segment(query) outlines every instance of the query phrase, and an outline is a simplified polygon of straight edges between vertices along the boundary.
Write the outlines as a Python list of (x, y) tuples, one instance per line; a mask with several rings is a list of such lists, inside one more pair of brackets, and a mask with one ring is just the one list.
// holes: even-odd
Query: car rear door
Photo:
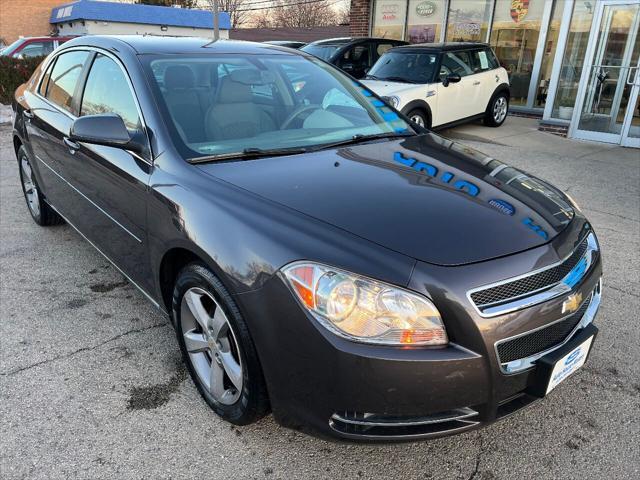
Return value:
[(52, 205), (71, 221), (75, 218), (76, 193), (66, 180), (63, 173), (65, 160), (69, 153), (64, 141), (77, 114), (78, 87), (85, 65), (90, 57), (90, 52), (85, 50), (72, 50), (60, 54), (50, 62), (38, 88), (33, 91), (25, 91), (25, 98), (30, 108), (24, 112), (26, 129), (31, 152), (35, 158), (34, 166), (41, 189)]
[[(477, 105), (481, 92), (479, 79), (474, 75), (470, 53), (464, 49), (459, 51), (444, 51), (441, 56), (440, 71), (440, 82), (437, 89), (437, 108), (433, 115), (432, 125), (437, 126), (461, 120), (477, 113)], [(457, 83), (451, 83), (447, 86), (443, 80), (450, 74), (458, 74), (462, 79)]]
[(95, 53), (84, 77), (78, 110), (79, 116), (114, 113), (121, 117), (130, 133), (148, 146), (146, 152), (139, 155), (124, 149), (85, 143), (68, 142), (64, 168), (65, 176), (78, 192), (81, 197), (75, 207), (78, 229), (135, 282), (146, 288), (145, 279), (149, 277), (146, 230), (147, 188), (152, 167), (152, 161), (146, 129), (136, 96), (125, 68), (116, 57), (106, 52)]

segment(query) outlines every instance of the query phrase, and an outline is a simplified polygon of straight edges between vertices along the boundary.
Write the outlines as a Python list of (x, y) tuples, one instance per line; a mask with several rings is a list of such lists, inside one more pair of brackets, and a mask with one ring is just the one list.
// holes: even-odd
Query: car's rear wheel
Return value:
[(234, 424), (241, 425), (252, 423), (266, 414), (269, 408), (268, 396), (256, 350), (245, 323), (234, 301), (217, 277), (201, 263), (192, 263), (181, 271), (175, 284), (172, 307), (176, 331), (181, 350), (191, 376), (198, 390), (209, 406), (224, 419)]
[(497, 93), (492, 99), (489, 104), (485, 113), (485, 117), (484, 121), (485, 125), (492, 127), (500, 127), (504, 122), (508, 113), (509, 99), (506, 93)]
[(410, 120), (420, 126), (425, 128), (429, 128), (431, 127), (429, 119), (427, 114), (423, 110), (419, 109), (413, 109), (406, 115)]
[(39, 188), (35, 175), (32, 168), (30, 159), (24, 146), (21, 146), (18, 151), (18, 155), (20, 178), (24, 196), (30, 213), (34, 221), (41, 226), (48, 226), (61, 224), (65, 221), (44, 201), (43, 195)]

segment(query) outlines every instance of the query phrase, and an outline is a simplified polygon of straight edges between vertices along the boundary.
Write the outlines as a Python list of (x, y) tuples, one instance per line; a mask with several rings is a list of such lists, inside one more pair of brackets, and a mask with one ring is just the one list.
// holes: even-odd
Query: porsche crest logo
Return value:
[(562, 313), (571, 313), (577, 310), (580, 306), (582, 302), (582, 294), (579, 292), (571, 295), (567, 297), (567, 299), (563, 302), (562, 307)]
[(512, 18), (514, 22), (518, 23), (524, 19), (528, 12), (529, 0), (511, 0), (511, 6), (510, 13)]

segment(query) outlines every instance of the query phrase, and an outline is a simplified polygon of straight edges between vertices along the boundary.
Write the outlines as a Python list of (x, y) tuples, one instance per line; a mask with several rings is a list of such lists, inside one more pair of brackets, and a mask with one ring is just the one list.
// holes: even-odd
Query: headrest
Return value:
[(195, 76), (192, 70), (188, 66), (182, 65), (171, 65), (166, 68), (164, 75), (164, 87), (169, 90), (176, 89), (187, 89), (195, 87)]
[(252, 98), (252, 93), (250, 84), (241, 83), (233, 80), (232, 75), (229, 75), (222, 78), (218, 95), (218, 103), (236, 103), (251, 102)]
[(242, 69), (234, 70), (229, 73), (229, 77), (235, 82), (250, 85), (262, 85), (274, 83), (275, 79), (272, 73), (268, 71), (254, 69)]

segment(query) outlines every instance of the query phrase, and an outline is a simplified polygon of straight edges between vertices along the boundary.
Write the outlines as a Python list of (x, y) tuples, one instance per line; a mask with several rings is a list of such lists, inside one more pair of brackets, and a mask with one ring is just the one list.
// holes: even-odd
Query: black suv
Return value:
[(391, 48), (402, 45), (407, 45), (407, 42), (397, 40), (378, 38), (337, 38), (318, 41), (308, 44), (300, 49), (337, 66), (355, 78), (359, 79), (364, 77), (369, 69), (374, 65), (378, 58)]

